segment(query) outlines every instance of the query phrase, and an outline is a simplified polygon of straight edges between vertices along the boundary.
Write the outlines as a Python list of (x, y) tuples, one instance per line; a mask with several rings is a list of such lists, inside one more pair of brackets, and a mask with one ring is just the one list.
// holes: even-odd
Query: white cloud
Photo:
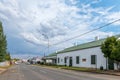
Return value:
[[(110, 22), (111, 22), (115, 20), (120, 19), (120, 11), (118, 12), (112, 12), (108, 14), (110, 15), (106, 16), (106, 20)], [(116, 22), (115, 21), (114, 25), (120, 25), (120, 21)]]
[[(37, 45), (47, 45), (47, 39), (41, 34), (45, 34), (49, 37), (50, 43), (51, 45), (57, 43), (75, 36), (81, 34), (94, 28), (93, 25), (96, 25), (109, 22), (109, 21), (114, 20), (119, 18), (120, 12), (115, 12), (111, 13), (110, 10), (114, 7), (107, 7), (109, 8), (100, 7), (94, 8), (90, 5), (92, 4), (78, 4), (81, 5), (80, 7), (76, 6), (77, 0), (69, 0), (68, 3), (70, 4), (66, 4), (66, 0), (23, 0), (12, 0), (14, 1), (8, 0), (3, 0), (1, 1), (0, 2), (0, 19), (4, 20), (2, 21), (8, 21), (6, 22), (11, 23), (11, 26), (10, 26), (6, 24), (9, 30), (14, 30), (15, 33), (10, 33), (13, 35), (23, 39), (28, 42)], [(89, 40), (95, 36), (100, 35), (104, 36), (103, 35), (113, 34), (115, 33), (99, 31), (94, 31), (96, 32), (83, 36), (85, 37), (80, 37), (74, 40), (66, 42), (68, 45), (65, 46), (68, 46), (72, 45), (74, 41), (80, 40), (82, 41)], [(92, 1), (94, 2), (90, 2), (93, 4), (100, 2), (97, 0)], [(119, 24), (119, 21), (118, 23), (115, 24)], [(64, 45), (60, 45), (63, 46), (64, 46)]]
[[(29, 59), (34, 57), (38, 57), (38, 56), (38, 55), (35, 54), (31, 54), (27, 53), (23, 55), (22, 53), (20, 54), (14, 54), (11, 56), (12, 58), (25, 59)], [(44, 55), (39, 55), (39, 56), (40, 57)]]

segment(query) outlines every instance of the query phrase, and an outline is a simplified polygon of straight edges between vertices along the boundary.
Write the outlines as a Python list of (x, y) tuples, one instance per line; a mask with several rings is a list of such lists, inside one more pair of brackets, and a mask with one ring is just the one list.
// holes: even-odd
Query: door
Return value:
[(72, 57), (69, 57), (69, 65), (71, 68), (72, 64)]
[(108, 59), (108, 69), (110, 70), (114, 70), (114, 61), (110, 59)]

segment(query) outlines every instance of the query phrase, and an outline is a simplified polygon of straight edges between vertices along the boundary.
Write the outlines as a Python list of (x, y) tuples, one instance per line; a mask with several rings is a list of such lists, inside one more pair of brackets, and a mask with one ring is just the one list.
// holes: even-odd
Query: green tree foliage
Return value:
[(5, 59), (9, 61), (11, 60), (10, 52), (9, 54), (8, 52), (5, 56)]
[(104, 56), (109, 58), (112, 59), (111, 54), (113, 49), (116, 44), (117, 41), (115, 40), (118, 38), (112, 37), (108, 37), (105, 41), (101, 46), (101, 49), (104, 54)]
[(15, 61), (19, 61), (21, 59), (16, 58), (12, 59)]
[(116, 37), (112, 36), (114, 37), (108, 37), (105, 41), (101, 46), (101, 49), (104, 54), (104, 56), (110, 59), (115, 61), (117, 64), (119, 70), (120, 68), (120, 39), (119, 41)]
[(5, 56), (7, 52), (7, 45), (6, 36), (4, 34), (2, 24), (0, 21), (0, 62), (5, 60)]
[(117, 45), (115, 46), (114, 47), (111, 54), (112, 59), (115, 60), (116, 64), (117, 62), (117, 67), (120, 71), (120, 40), (117, 40)]

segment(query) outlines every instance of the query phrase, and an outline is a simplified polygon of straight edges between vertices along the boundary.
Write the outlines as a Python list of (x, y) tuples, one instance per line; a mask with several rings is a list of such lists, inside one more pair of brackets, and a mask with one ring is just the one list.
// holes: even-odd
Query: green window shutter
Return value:
[(96, 55), (91, 55), (91, 64), (96, 64)]
[(60, 60), (58, 57), (58, 64)]
[(64, 58), (64, 63), (66, 63), (67, 62), (67, 58), (65, 56)]
[(76, 56), (76, 64), (79, 64), (79, 56)]

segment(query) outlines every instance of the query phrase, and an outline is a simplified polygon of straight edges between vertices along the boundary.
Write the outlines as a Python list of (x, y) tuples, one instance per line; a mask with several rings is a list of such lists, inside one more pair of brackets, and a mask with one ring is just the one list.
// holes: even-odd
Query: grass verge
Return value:
[(57, 68), (69, 70), (79, 71), (88, 72), (97, 72), (95, 73), (99, 72), (103, 72), (103, 70), (96, 69), (92, 68), (78, 67), (71, 67), (60, 65), (36, 65), (39, 66), (46, 67)]
[(85, 72), (95, 73), (102, 74), (112, 75), (116, 76), (120, 76), (120, 72), (118, 71), (113, 71), (115, 70), (110, 71), (112, 70), (106, 70), (108, 71), (104, 70), (96, 69), (92, 68), (78, 67), (71, 67), (58, 65), (36, 65), (39, 66), (45, 67), (56, 68), (63, 69), (76, 71)]
[(13, 65), (8, 65), (10, 66), (0, 66), (1, 69), (7, 69)]

